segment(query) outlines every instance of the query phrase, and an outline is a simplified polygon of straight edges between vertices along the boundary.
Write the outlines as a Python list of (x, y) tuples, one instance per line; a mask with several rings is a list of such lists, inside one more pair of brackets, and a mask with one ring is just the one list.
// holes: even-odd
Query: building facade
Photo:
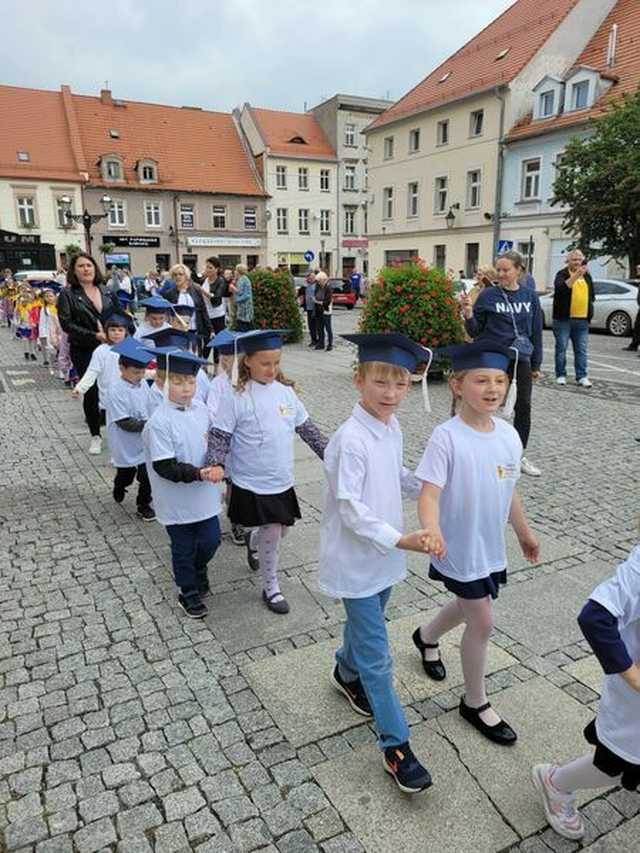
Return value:
[(312, 115), (257, 109), (246, 103), (235, 115), (255, 160), (268, 197), (266, 208), (267, 246), (267, 264), (275, 268), (287, 267), (294, 275), (303, 275), (310, 266), (318, 266), (335, 275), (339, 253), (337, 211), (337, 161), (335, 153), (319, 124)]
[(310, 110), (324, 131), (338, 158), (336, 187), (337, 227), (337, 246), (336, 269), (338, 274), (347, 279), (355, 270), (368, 276), (368, 162), (368, 153), (364, 129), (391, 105), (391, 101), (338, 94)]

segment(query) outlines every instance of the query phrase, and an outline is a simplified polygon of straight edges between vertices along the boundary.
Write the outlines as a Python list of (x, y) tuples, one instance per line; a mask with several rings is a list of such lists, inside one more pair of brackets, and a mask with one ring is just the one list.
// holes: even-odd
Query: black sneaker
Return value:
[(187, 595), (186, 597), (181, 594), (178, 595), (178, 603), (187, 616), (193, 619), (201, 619), (207, 616), (208, 612), (206, 605), (202, 602), (198, 593)]
[(143, 507), (139, 507), (136, 513), (137, 517), (146, 522), (151, 522), (156, 520), (156, 515), (154, 509), (150, 506)]
[(408, 742), (398, 746), (386, 748), (383, 754), (383, 764), (385, 771), (392, 775), (397, 785), (403, 792), (412, 794), (424, 791), (432, 785), (432, 779), (427, 769), (421, 765), (412, 752)]
[(29, 361), (29, 354), (25, 352), (24, 355), (25, 360)]
[(114, 483), (112, 494), (114, 501), (119, 504), (122, 503), (126, 495), (126, 489), (122, 486)]
[(37, 361), (37, 356), (33, 353), (29, 355), (30, 360), (33, 361)]
[(244, 534), (244, 538), (247, 550), (247, 560), (250, 567), (252, 571), (257, 571), (259, 568), (259, 561), (257, 557), (257, 552), (251, 549), (251, 532), (247, 530)]
[(231, 537), (233, 544), (241, 546), (241, 545), (245, 545), (245, 532), (243, 527), (239, 524), (231, 524)]
[(359, 678), (354, 681), (348, 682), (344, 681), (340, 675), (337, 663), (331, 677), (331, 681), (335, 688), (345, 696), (354, 711), (359, 714), (366, 717), (372, 717), (373, 715), (368, 699)]

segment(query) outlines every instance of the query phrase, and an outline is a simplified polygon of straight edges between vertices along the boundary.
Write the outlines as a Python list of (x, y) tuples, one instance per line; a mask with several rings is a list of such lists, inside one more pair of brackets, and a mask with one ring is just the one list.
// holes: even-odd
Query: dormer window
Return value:
[(533, 103), (533, 120), (543, 120), (555, 117), (560, 113), (563, 107), (565, 86), (564, 81), (558, 77), (551, 75), (545, 75), (533, 89), (534, 100)]
[(542, 118), (552, 116), (555, 111), (555, 91), (545, 91), (540, 96), (540, 115)]
[(136, 165), (136, 170), (141, 183), (158, 183), (158, 178), (157, 163), (153, 160), (140, 160)]
[(17, 160), (21, 162), (29, 162), (31, 158), (30, 159), (30, 155), (28, 151), (18, 151), (17, 154)]
[(101, 170), (104, 179), (110, 181), (119, 181), (123, 180), (123, 165), (121, 159), (116, 156), (111, 155), (101, 158)]
[(574, 83), (571, 88), (571, 110), (577, 110), (584, 109), (588, 106), (589, 90), (589, 80), (584, 80), (577, 83)]
[(293, 136), (289, 141), (290, 143), (295, 144), (307, 144), (305, 139), (303, 137), (299, 136)]
[(114, 128), (110, 128), (112, 129), (109, 129), (109, 135), (111, 138), (118, 139), (120, 138), (120, 134), (118, 130)]

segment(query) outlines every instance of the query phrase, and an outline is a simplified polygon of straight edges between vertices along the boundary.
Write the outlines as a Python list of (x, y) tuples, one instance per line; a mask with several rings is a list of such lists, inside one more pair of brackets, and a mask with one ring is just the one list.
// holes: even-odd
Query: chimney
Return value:
[(608, 68), (613, 68), (615, 64), (617, 48), (618, 24), (614, 23), (610, 32), (607, 53), (607, 59), (606, 63)]
[(101, 89), (100, 94), (100, 99), (102, 104), (112, 106), (113, 102), (111, 90), (107, 89)]

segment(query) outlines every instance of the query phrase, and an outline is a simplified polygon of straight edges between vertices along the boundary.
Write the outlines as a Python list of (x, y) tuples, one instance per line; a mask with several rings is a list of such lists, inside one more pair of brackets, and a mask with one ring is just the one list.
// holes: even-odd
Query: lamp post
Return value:
[(453, 211), (460, 209), (460, 203), (456, 203), (451, 205), (448, 212), (445, 217), (446, 226), (448, 230), (452, 230), (455, 224), (455, 215)]
[(100, 200), (104, 210), (103, 214), (90, 214), (85, 207), (83, 214), (72, 214), (71, 209), (72, 199), (68, 196), (63, 196), (59, 199), (63, 206), (64, 216), (69, 223), (73, 222), (82, 223), (85, 231), (85, 239), (88, 253), (91, 253), (91, 240), (92, 242), (91, 230), (94, 224), (100, 221), (108, 216), (113, 203), (110, 196), (104, 195)]

